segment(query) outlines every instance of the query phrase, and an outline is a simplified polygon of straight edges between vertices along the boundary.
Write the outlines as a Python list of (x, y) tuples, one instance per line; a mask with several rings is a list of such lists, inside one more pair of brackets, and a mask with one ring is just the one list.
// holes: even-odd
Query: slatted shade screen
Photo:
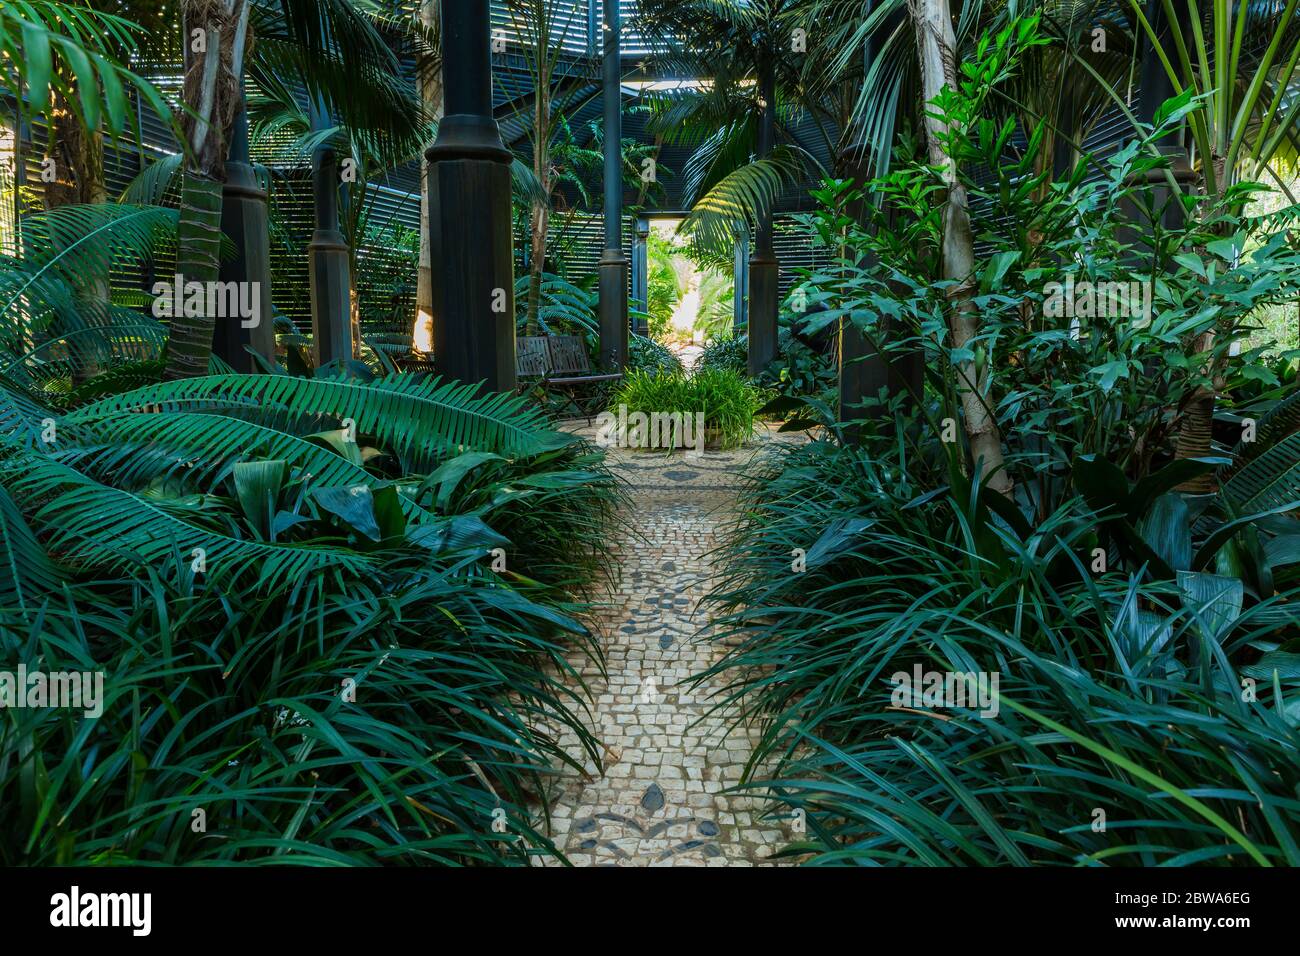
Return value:
[(777, 214), (773, 222), (773, 243), (779, 266), (778, 278), (779, 300), (783, 302), (793, 287), (802, 280), (801, 269), (815, 269), (827, 265), (830, 260), (829, 252), (813, 243), (807, 228), (800, 223), (795, 216)]

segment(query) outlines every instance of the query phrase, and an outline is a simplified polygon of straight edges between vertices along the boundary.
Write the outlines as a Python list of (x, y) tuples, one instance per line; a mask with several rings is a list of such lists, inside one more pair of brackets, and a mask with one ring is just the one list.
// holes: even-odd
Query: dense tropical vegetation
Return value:
[[(490, 85), (466, 96), (435, 0), (18, 0), (0, 5), (0, 101), (14, 120), (0, 263), (0, 672), (103, 673), (100, 714), (0, 700), (0, 864), (241, 863), (464, 865), (561, 862), (548, 800), (556, 778), (600, 774), (612, 755), (591, 726), (610, 638), (597, 610), (623, 572), (615, 544), (636, 501), (619, 476), (625, 448), (712, 452), (748, 463), (698, 627), (719, 658), (690, 681), (718, 688), (710, 704), (759, 734), (737, 790), (756, 796), (783, 834), (782, 860), (813, 865), (1300, 866), (1300, 269), (1300, 13), (1297, 3), (881, 0), (646, 0), (635, 6), (639, 63), (601, 85), (601, 23), (586, 2), (511, 0), (493, 5)], [(628, 420), (699, 414), (702, 429), (654, 445), (628, 434)], [(443, 261), (487, 235), (494, 252), (452, 274)], [(450, 376), (452, 328), (483, 375)], [(776, 310), (759, 317), (767, 268), (780, 278)], [(594, 113), (604, 96), (629, 120), (620, 131)], [(617, 441), (588, 428), (593, 409), (613, 418)], [(678, 218), (672, 240), (650, 225), (655, 211)]]

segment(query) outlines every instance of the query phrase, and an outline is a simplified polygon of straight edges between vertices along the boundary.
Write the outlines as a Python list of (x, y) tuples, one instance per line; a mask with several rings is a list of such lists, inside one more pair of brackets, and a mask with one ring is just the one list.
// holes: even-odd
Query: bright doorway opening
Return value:
[(731, 263), (723, 261), (715, 262), (693, 250), (688, 241), (676, 233), (680, 218), (651, 218), (647, 242), (647, 307), (650, 337), (665, 344), (677, 354), (687, 368), (692, 367), (705, 345), (713, 340), (732, 336), (734, 324), (734, 279)]

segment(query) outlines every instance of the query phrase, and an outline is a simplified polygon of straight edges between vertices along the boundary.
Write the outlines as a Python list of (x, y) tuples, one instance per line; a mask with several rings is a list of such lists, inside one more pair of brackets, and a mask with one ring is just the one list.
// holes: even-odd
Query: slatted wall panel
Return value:
[(309, 169), (275, 170), (269, 191), (271, 224), (270, 253), (272, 276), (272, 297), (275, 308), (293, 322), (300, 331), (311, 332), (311, 307), (306, 248), (314, 231), (313, 193)]
[[(547, 5), (552, 11), (549, 35), (552, 47), (557, 46), (572, 54), (580, 55), (589, 53), (588, 0), (550, 0)], [(531, 37), (536, 29), (530, 10), (536, 5), (528, 0), (498, 0), (491, 5), (491, 26), (494, 35), (504, 37), (508, 47), (531, 42)]]
[[(600, 260), (604, 251), (604, 234), (603, 217), (599, 214), (577, 213), (564, 232), (563, 240), (565, 276), (572, 282), (580, 283), (586, 278), (598, 274)], [(516, 236), (515, 249), (515, 261), (516, 277), (526, 271), (526, 260), (529, 235), (525, 233)], [(623, 216), (622, 245), (624, 253), (630, 264), (632, 259), (632, 246), (634, 234), (634, 222), (630, 216)], [(553, 239), (560, 235), (560, 216), (552, 219), (550, 235)], [(629, 268), (629, 295), (631, 278)]]
[[(420, 196), (418, 191), (372, 185), (367, 190), (368, 218), (372, 241), (363, 244), (357, 253), (357, 269), (353, 279), (360, 302), (363, 335), (409, 333), (416, 308)], [(406, 241), (400, 247), (393, 238), (399, 232)]]
[(808, 230), (795, 216), (776, 214), (773, 223), (773, 243), (779, 266), (778, 280), (779, 298), (782, 302), (790, 291), (803, 277), (797, 270), (820, 268), (830, 263), (829, 253), (813, 243)]

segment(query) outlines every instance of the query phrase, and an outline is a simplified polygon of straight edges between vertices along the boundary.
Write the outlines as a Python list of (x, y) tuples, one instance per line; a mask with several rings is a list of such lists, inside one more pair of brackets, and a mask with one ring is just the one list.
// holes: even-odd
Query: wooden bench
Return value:
[(585, 341), (581, 336), (521, 336), (516, 339), (516, 371), (519, 378), (540, 378), (545, 385), (573, 385), (616, 380), (623, 377), (622, 373), (597, 373), (592, 371)]
[(519, 336), (516, 341), (516, 373), (521, 382), (528, 379), (545, 388), (554, 387), (567, 394), (577, 407), (582, 407), (572, 393), (578, 386), (621, 379), (622, 373), (599, 373), (592, 370), (585, 341), (582, 336)]

